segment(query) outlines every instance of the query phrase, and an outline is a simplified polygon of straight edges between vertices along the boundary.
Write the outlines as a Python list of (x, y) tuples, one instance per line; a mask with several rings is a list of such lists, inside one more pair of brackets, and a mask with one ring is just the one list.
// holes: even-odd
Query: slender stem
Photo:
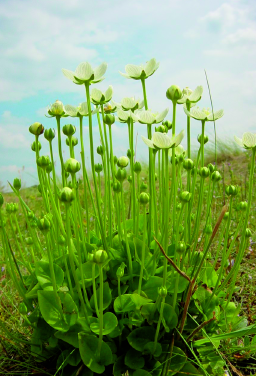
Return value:
[(97, 348), (98, 354), (99, 359), (100, 357), (100, 355), (103, 338), (103, 275), (102, 264), (99, 264), (100, 279), (100, 283), (99, 300), (100, 307), (99, 312), (99, 333), (98, 350)]
[(145, 260), (145, 255), (146, 237), (146, 233), (147, 233), (146, 229), (147, 219), (146, 210), (146, 206), (144, 205), (143, 211), (144, 217), (144, 221), (143, 236), (143, 240), (141, 261), (141, 265), (139, 281), (138, 286), (138, 293), (140, 296), (141, 290), (143, 275)]
[(62, 153), (61, 138), (60, 121), (60, 116), (56, 116), (57, 127), (58, 137), (58, 144), (59, 156), (61, 164), (62, 180), (62, 184), (64, 188), (66, 184), (66, 179), (64, 165), (63, 157)]

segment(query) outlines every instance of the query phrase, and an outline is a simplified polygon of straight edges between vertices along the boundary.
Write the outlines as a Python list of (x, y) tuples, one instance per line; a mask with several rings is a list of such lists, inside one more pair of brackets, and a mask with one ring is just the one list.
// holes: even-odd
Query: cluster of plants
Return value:
[[(256, 329), (238, 316), (240, 309), (232, 301), (236, 279), (251, 233), (248, 224), (252, 198), (254, 166), (256, 149), (256, 135), (246, 132), (241, 139), (236, 138), (237, 144), (251, 151), (251, 163), (247, 201), (240, 201), (239, 188), (234, 185), (225, 186), (226, 204), (220, 211), (216, 203), (219, 199), (221, 175), (214, 164), (205, 165), (204, 147), (208, 140), (206, 133), (208, 122), (214, 122), (223, 116), (223, 110), (215, 111), (196, 107), (203, 94), (202, 85), (193, 90), (172, 85), (165, 93), (172, 106), (172, 121), (166, 120), (168, 109), (158, 113), (149, 110), (145, 80), (157, 70), (159, 65), (154, 58), (144, 65), (138, 66), (127, 64), (124, 76), (141, 84), (143, 99), (125, 98), (119, 103), (112, 101), (113, 90), (111, 86), (104, 92), (90, 86), (102, 81), (108, 65), (104, 63), (94, 70), (89, 63), (81, 63), (74, 72), (63, 69), (64, 75), (76, 84), (84, 86), (86, 101), (76, 107), (57, 101), (49, 107), (48, 116), (56, 119), (59, 158), (61, 169), (61, 183), (57, 180), (53, 155), (54, 129), (46, 129), (38, 122), (31, 125), (28, 130), (36, 137), (31, 148), (35, 152), (42, 206), (40, 213), (34, 213), (23, 199), (20, 191), (21, 182), (18, 178), (10, 185), (20, 204), (6, 203), (0, 194), (0, 222), (3, 250), (7, 271), (22, 300), (19, 307), (25, 325), (31, 327), (30, 350), (38, 360), (56, 359), (56, 374), (75, 375), (111, 374), (120, 376), (126, 373), (133, 376), (198, 375), (223, 375), (226, 364), (219, 350), (222, 340), (236, 338), (255, 333)], [(142, 179), (142, 167), (135, 157), (134, 122), (144, 123), (148, 138), (141, 136), (148, 149), (148, 168), (146, 177)], [(116, 157), (113, 152), (112, 127), (115, 121), (127, 124), (129, 149), (126, 156)], [(191, 159), (190, 118), (199, 121), (201, 133), (198, 137), (199, 147), (196, 160)], [(68, 117), (79, 123), (79, 139), (75, 137), (76, 127), (70, 123), (62, 126), (70, 154), (65, 162), (62, 154), (61, 123)], [(179, 107), (183, 110), (186, 121), (187, 151), (181, 145), (185, 131), (176, 132), (176, 111)], [(83, 128), (88, 119), (92, 180), (86, 168)], [(101, 142), (96, 150), (93, 138), (93, 115), (97, 120)], [(40, 136), (49, 141), (49, 156), (41, 153)], [(236, 252), (233, 268), (228, 273), (226, 268), (230, 255)], [(27, 225), (24, 231), (17, 214), (20, 209)], [(95, 150), (103, 162), (95, 164)], [(7, 330), (0, 320), (1, 330)], [(81, 163), (75, 157), (80, 153)], [(81, 172), (82, 180), (77, 179)]]

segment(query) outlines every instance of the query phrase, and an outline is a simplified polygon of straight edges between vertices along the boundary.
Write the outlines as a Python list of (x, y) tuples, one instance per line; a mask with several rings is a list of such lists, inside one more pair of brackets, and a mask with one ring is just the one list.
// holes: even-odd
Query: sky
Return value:
[[(112, 84), (114, 92), (113, 99), (119, 103), (123, 97), (142, 97), (142, 89), (139, 81), (125, 79), (119, 73), (128, 63), (141, 64), (154, 57), (160, 62), (159, 69), (146, 82), (149, 108), (155, 112), (170, 108), (167, 119), (172, 119), (172, 105), (165, 95), (167, 88), (174, 84), (183, 88), (187, 86), (192, 89), (201, 84), (204, 88), (203, 97), (198, 106), (211, 107), (204, 70), (207, 71), (215, 111), (224, 108), (225, 116), (216, 122), (217, 136), (223, 140), (232, 139), (235, 134), (240, 138), (245, 131), (256, 132), (256, 3), (252, 0), (209, 1), (205, 0), (125, 0), (50, 0), (39, 1), (23, 0), (0, 0), (0, 183), (5, 186), (16, 177), (21, 177), (23, 186), (37, 184), (35, 155), (30, 146), (35, 137), (28, 132), (29, 125), (37, 121), (43, 123), (45, 128), (56, 128), (56, 121), (45, 117), (49, 105), (58, 99), (65, 104), (77, 105), (86, 100), (83, 86), (75, 85), (62, 74), (61, 67), (74, 71), (80, 62), (87, 61), (94, 67), (105, 61), (109, 64), (104, 81), (94, 86), (104, 91)], [(125, 155), (128, 147), (127, 126), (116, 122), (112, 128), (115, 154), (119, 157)], [(146, 161), (148, 154), (140, 135), (146, 136), (146, 126), (135, 124), (135, 133), (137, 140), (136, 159)], [(186, 128), (186, 118), (180, 105), (177, 111), (177, 132)], [(196, 138), (200, 131), (200, 122), (192, 120), (192, 142), (197, 147)], [(88, 127), (85, 120), (84, 127), (85, 134), (86, 162), (90, 167), (89, 155)], [(95, 148), (100, 144), (96, 121), (93, 128)], [(53, 140), (57, 171), (60, 171), (57, 149), (57, 138)], [(41, 154), (49, 154), (47, 141), (41, 136), (42, 149)], [(76, 118), (62, 119), (62, 124), (71, 123), (78, 126)], [(210, 122), (206, 128), (206, 132), (213, 140), (213, 126)], [(64, 159), (68, 159), (68, 149), (63, 145)], [(187, 146), (184, 138), (183, 147)], [(79, 149), (76, 153), (79, 160)]]

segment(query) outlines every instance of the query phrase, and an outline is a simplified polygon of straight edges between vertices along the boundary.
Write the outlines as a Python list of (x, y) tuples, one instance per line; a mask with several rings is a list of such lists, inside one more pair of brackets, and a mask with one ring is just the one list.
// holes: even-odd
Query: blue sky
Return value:
[[(204, 85), (204, 94), (200, 106), (209, 107), (210, 103), (203, 69), (207, 70), (215, 110), (222, 108), (226, 111), (224, 117), (216, 122), (218, 136), (222, 138), (233, 138), (234, 134), (240, 137), (245, 130), (255, 132), (256, 118), (256, 2), (249, 0), (214, 1), (140, 0), (93, 0), (47, 0), (41, 1), (21, 0), (0, 0), (0, 180), (3, 184), (17, 176), (21, 175), (24, 186), (37, 183), (36, 175), (35, 156), (30, 147), (34, 137), (28, 132), (29, 125), (36, 121), (42, 122), (45, 127), (55, 127), (55, 119), (47, 119), (44, 115), (49, 104), (57, 99), (75, 105), (86, 100), (83, 87), (75, 85), (63, 76), (61, 68), (74, 70), (81, 61), (89, 61), (94, 67), (105, 61), (109, 64), (104, 81), (96, 86), (104, 90), (111, 84), (114, 90), (113, 99), (118, 102), (124, 97), (134, 96), (143, 98), (139, 81), (127, 80), (119, 74), (127, 63), (140, 64), (154, 57), (161, 63), (158, 71), (146, 81), (150, 110), (159, 111), (171, 106), (165, 95), (166, 89), (173, 84), (194, 89), (197, 85)], [(127, 146), (127, 134), (125, 125), (116, 123), (113, 127), (114, 150), (117, 157), (126, 154)], [(142, 125), (135, 125), (138, 136), (137, 156), (139, 160), (146, 159), (147, 153), (139, 135), (146, 135), (146, 128)], [(177, 130), (185, 129), (186, 121), (182, 108), (178, 107)], [(200, 123), (192, 121), (193, 141), (200, 132)], [(48, 154), (47, 142), (42, 138), (42, 154)], [(99, 135), (95, 125), (95, 146), (99, 145)], [(212, 125), (207, 125), (207, 133), (213, 138)], [(85, 143), (89, 154), (87, 138), (87, 126), (85, 122)], [(70, 122), (76, 125), (76, 120), (64, 119), (62, 124)], [(57, 140), (55, 139), (55, 154), (57, 159)], [(171, 110), (166, 118), (171, 120)], [(68, 155), (66, 147), (63, 158)]]

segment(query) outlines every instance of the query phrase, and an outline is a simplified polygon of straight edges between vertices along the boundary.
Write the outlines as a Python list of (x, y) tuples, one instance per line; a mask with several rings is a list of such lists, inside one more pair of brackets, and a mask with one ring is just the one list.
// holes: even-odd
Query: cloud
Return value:
[(5, 111), (2, 115), (0, 119), (0, 144), (2, 149), (24, 149), (30, 147), (30, 144), (28, 140), (27, 133), (27, 128), (23, 127), (26, 122), (26, 119), (17, 118), (12, 115), (10, 111)]
[(228, 35), (224, 38), (223, 43), (230, 46), (242, 46), (246, 45), (249, 47), (253, 47), (256, 43), (256, 28), (246, 28), (244, 29), (240, 29), (235, 32)]
[(0, 172), (5, 173), (3, 172), (16, 173), (16, 174), (19, 173), (19, 174), (21, 173), (25, 170), (27, 171), (25, 172), (33, 173), (35, 172), (35, 168), (31, 167), (25, 168), (24, 166), (10, 165), (6, 165), (4, 166), (0, 166)]

